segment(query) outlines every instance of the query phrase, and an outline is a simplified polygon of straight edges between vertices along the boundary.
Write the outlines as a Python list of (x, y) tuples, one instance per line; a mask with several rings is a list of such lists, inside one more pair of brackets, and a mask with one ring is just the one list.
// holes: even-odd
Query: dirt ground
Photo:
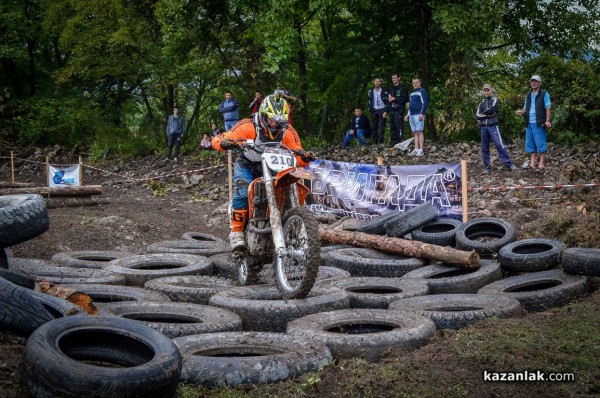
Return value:
[[(102, 197), (110, 203), (97, 206), (53, 208), (49, 209), (50, 229), (37, 238), (10, 248), (14, 257), (50, 259), (55, 253), (74, 250), (119, 250), (142, 254), (146, 245), (159, 241), (179, 239), (183, 233), (193, 231), (209, 233), (225, 238), (228, 232), (227, 216), (219, 208), (228, 200), (227, 175), (223, 156), (187, 156), (178, 163), (164, 163), (157, 157), (128, 161), (107, 160), (93, 166), (105, 171), (86, 169), (85, 184), (102, 184)], [(519, 238), (535, 236), (554, 237), (569, 241), (566, 246), (574, 246), (577, 241), (587, 242), (590, 234), (600, 236), (600, 202), (599, 187), (562, 193), (554, 190), (471, 193), (472, 216), (491, 216), (506, 218), (516, 227)], [(600, 162), (597, 148), (591, 152), (583, 149), (549, 159), (547, 171), (541, 175), (529, 170), (499, 171), (490, 176), (478, 174), (481, 170), (477, 145), (473, 143), (431, 151), (425, 162), (444, 162), (454, 155), (460, 154), (470, 163), (469, 183), (473, 186), (516, 185), (559, 183), (598, 182)], [(482, 396), (546, 396), (542, 387), (534, 386), (530, 389), (501, 387), (497, 395), (490, 388), (481, 387), (478, 363), (465, 363), (454, 353), (454, 333), (439, 332), (433, 342), (426, 347), (410, 355), (410, 362), (418, 369), (436, 368), (440, 383), (460, 380), (471, 392), (480, 391)], [(20, 364), (25, 338), (6, 332), (0, 332), (0, 397), (24, 397), (20, 385)], [(313, 396), (345, 396), (349, 388), (345, 366), (352, 367), (348, 362), (326, 369)], [(44, 165), (20, 161), (17, 166), (16, 181), (44, 185)], [(360, 379), (370, 392), (367, 396), (389, 396), (390, 387), (373, 380), (369, 384), (369, 374), (363, 374)], [(167, 185), (154, 184), (154, 192), (145, 182), (135, 182), (125, 177), (145, 179), (149, 177), (186, 172), (184, 177), (163, 178)], [(332, 149), (325, 158), (333, 156), (338, 160), (356, 161), (356, 154)], [(374, 150), (361, 150), (360, 155), (365, 162), (373, 160), (377, 154)], [(511, 322), (523, 322), (524, 318), (511, 320), (500, 325), (486, 323), (485, 328), (509, 327)], [(2, 158), (0, 181), (9, 181), (8, 170)], [(533, 324), (544, 315), (535, 314), (525, 317)], [(405, 161), (391, 156), (385, 159), (392, 164), (401, 164)], [(596, 306), (600, 305), (598, 294), (586, 298)], [(166, 187), (170, 189), (166, 197), (152, 195)], [(401, 360), (391, 355), (385, 361)], [(365, 396), (357, 391), (348, 395)], [(566, 172), (574, 174), (567, 180)]]

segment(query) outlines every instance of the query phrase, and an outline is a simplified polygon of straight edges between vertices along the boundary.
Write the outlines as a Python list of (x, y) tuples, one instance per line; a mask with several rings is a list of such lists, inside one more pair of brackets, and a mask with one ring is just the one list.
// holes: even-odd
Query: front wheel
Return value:
[(283, 234), (285, 242), (285, 253), (282, 257), (275, 253), (274, 263), (275, 277), (278, 289), (285, 299), (301, 299), (306, 297), (310, 291), (316, 279), (320, 262), (320, 241), (317, 222), (309, 211), (304, 207), (297, 207), (289, 210), (285, 213), (283, 220)]

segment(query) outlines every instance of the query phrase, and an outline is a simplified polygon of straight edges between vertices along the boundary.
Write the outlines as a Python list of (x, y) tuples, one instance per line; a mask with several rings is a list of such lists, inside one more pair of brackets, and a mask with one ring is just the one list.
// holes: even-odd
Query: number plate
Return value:
[(278, 172), (295, 166), (295, 158), (289, 151), (278, 148), (266, 148), (264, 154), (263, 152), (262, 157), (266, 162), (268, 167), (273, 171)]

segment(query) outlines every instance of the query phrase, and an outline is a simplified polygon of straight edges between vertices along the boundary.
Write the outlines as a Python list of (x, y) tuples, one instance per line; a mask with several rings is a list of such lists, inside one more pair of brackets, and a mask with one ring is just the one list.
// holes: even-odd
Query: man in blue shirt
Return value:
[(168, 117), (167, 124), (166, 132), (168, 141), (168, 154), (164, 161), (172, 160), (172, 150), (175, 145), (174, 161), (177, 161), (179, 156), (180, 151), (180, 147), (181, 141), (184, 135), (185, 130), (185, 126), (183, 118), (179, 114), (179, 108), (174, 106), (173, 110), (173, 114)]
[(223, 114), (225, 127), (225, 130), (228, 131), (239, 121), (239, 111), (238, 109), (239, 105), (238, 100), (234, 98), (231, 91), (227, 91), (225, 95), (225, 99), (220, 105), (219, 111)]
[[(551, 101), (549, 93), (545, 90), (540, 88), (542, 78), (538, 75), (533, 75), (530, 80), (531, 90), (526, 96), (524, 107), (516, 111), (516, 115), (524, 115), (526, 127), (525, 151), (530, 154), (529, 168), (539, 171), (543, 171), (545, 167), (545, 159), (547, 148), (547, 128), (551, 128)], [(536, 170), (537, 156), (539, 153), (539, 162)]]
[(425, 115), (429, 100), (428, 92), (423, 88), (421, 86), (421, 79), (415, 76), (412, 80), (413, 91), (410, 95), (409, 100), (409, 110), (404, 119), (405, 121), (409, 121), (414, 137), (414, 141), (415, 149), (408, 155), (413, 156), (424, 156), (423, 146), (424, 144), (424, 129)]

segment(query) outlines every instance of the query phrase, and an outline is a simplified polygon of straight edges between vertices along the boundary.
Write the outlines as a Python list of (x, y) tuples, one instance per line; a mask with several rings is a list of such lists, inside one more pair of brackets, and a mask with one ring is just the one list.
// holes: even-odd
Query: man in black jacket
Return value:
[(406, 109), (406, 104), (408, 101), (408, 94), (406, 86), (400, 82), (400, 76), (396, 73), (391, 74), (392, 86), (388, 93), (388, 112), (390, 119), (390, 130), (391, 134), (390, 139), (390, 146), (392, 147), (404, 140), (403, 136), (404, 124), (403, 116)]
[(377, 76), (374, 80), (374, 87), (368, 91), (368, 102), (369, 110), (372, 120), (373, 126), (372, 124), (373, 144), (382, 144), (384, 140), (385, 126), (385, 120), (387, 116), (388, 102), (388, 93), (386, 89), (382, 87), (382, 79)]
[(487, 174), (492, 172), (490, 161), (490, 155), (489, 146), (491, 140), (496, 148), (502, 162), (509, 171), (517, 168), (512, 162), (509, 155), (503, 143), (501, 135), (498, 126), (498, 114), (500, 102), (493, 92), (488, 84), (484, 84), (482, 89), (485, 99), (479, 104), (476, 115), (477, 122), (481, 129), (481, 144), (484, 167), (483, 172)]
[(350, 144), (353, 139), (357, 138), (360, 146), (366, 145), (366, 139), (370, 136), (371, 132), (371, 127), (367, 116), (363, 115), (361, 106), (356, 106), (354, 110), (354, 115), (345, 136), (342, 144), (342, 148), (346, 148)]

